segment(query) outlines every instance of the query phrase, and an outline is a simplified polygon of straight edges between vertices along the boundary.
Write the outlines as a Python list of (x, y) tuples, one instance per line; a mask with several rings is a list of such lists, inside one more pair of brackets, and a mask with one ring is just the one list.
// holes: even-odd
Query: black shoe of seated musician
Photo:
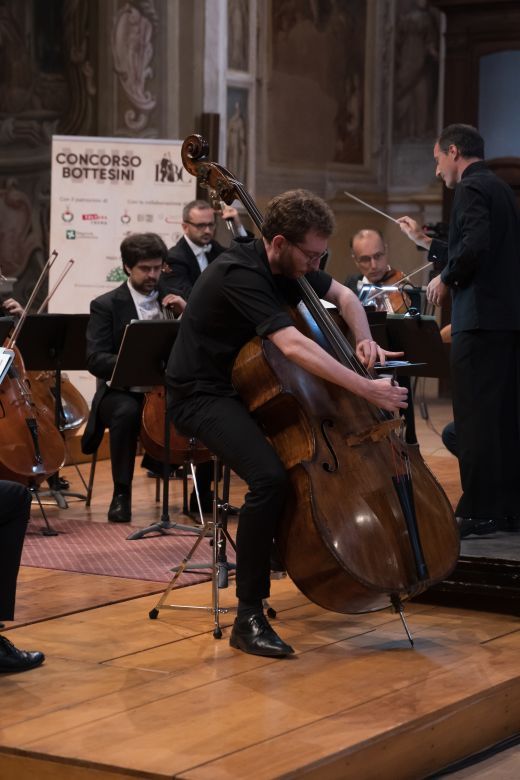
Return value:
[(230, 646), (250, 654), (269, 657), (284, 657), (294, 653), (294, 649), (283, 641), (272, 628), (264, 614), (260, 611), (244, 619), (235, 618), (230, 638)]
[(461, 539), (465, 538), (470, 535), (483, 536), (495, 534), (498, 529), (498, 524), (496, 520), (491, 518), (487, 519), (476, 519), (472, 518), (456, 517), (456, 521), (459, 529)]
[(108, 520), (111, 522), (115, 522), (122, 523), (131, 521), (131, 500), (129, 494), (115, 494), (112, 499), (108, 512)]
[(49, 477), (47, 481), (50, 489), (56, 491), (64, 491), (69, 489), (70, 485), (69, 481), (64, 478), (56, 474)]
[(12, 673), (25, 671), (36, 667), (42, 664), (45, 658), (44, 654), (38, 651), (26, 651), (18, 649), (8, 640), (4, 637), (0, 635), (0, 673)]

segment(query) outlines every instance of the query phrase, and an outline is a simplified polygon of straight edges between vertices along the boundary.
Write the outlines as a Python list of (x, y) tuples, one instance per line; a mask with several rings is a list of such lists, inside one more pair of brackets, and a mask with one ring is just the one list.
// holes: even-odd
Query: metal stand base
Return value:
[(41, 534), (45, 536), (57, 536), (58, 532), (50, 526), (48, 519), (41, 500), (39, 490), (35, 487), (29, 487), (29, 489), (36, 500), (38, 504), (40, 511), (45, 522), (45, 527), (41, 528)]
[[(184, 558), (181, 564), (172, 568), (174, 575), (155, 607), (149, 613), (149, 618), (154, 620), (158, 617), (160, 610), (177, 609), (186, 609), (203, 610), (213, 615), (213, 635), (215, 639), (219, 639), (223, 636), (220, 626), (220, 615), (226, 613), (230, 610), (219, 606), (219, 589), (228, 586), (228, 577), (229, 571), (235, 568), (234, 564), (228, 562), (225, 556), (225, 547), (228, 540), (234, 549), (236, 547), (227, 530), (226, 523), (228, 503), (224, 502), (220, 503), (216, 497), (216, 487), (218, 483), (218, 461), (214, 457), (214, 487), (213, 513), (211, 519), (205, 519), (201, 509), (194, 471), (192, 473), (198, 502), (201, 524), (196, 530), (197, 537), (193, 545)], [(212, 592), (212, 602), (210, 606), (189, 605), (181, 604), (166, 604), (167, 599), (182, 573), (202, 569), (211, 570)], [(196, 563), (190, 563), (196, 551), (203, 539), (209, 537), (212, 550), (212, 562)]]

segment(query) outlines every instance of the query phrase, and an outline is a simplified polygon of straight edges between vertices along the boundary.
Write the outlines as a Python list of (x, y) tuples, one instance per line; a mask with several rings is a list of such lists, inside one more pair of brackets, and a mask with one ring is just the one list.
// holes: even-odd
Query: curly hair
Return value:
[(323, 237), (329, 237), (334, 230), (335, 220), (333, 212), (325, 201), (308, 190), (298, 189), (285, 192), (275, 197), (268, 203), (262, 228), (262, 235), (271, 242), (275, 235), (282, 234), (289, 242), (296, 243), (303, 241), (308, 231), (312, 230)]
[(160, 259), (165, 263), (168, 251), (166, 245), (159, 235), (152, 233), (135, 233), (126, 237), (122, 242), (120, 246), (121, 257), (123, 265), (132, 268), (141, 260)]

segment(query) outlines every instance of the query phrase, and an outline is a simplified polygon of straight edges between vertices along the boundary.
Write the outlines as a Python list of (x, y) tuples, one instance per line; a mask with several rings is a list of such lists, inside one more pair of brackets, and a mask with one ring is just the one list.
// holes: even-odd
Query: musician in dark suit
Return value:
[(519, 400), (520, 386), (520, 216), (512, 190), (485, 166), (483, 139), (475, 128), (461, 124), (449, 126), (443, 130), (434, 147), (437, 176), (442, 179), (447, 187), (455, 190), (447, 243), (427, 237), (414, 220), (404, 217), (399, 220), (402, 229), (414, 242), (427, 248), (431, 260), (447, 261), (444, 270), (429, 283), (427, 300), (440, 306), (450, 291), (452, 296), (451, 349), (454, 419), (463, 493), (456, 509), (461, 535), (493, 533), (497, 528), (507, 527), (520, 516), (520, 474), (518, 455), (520, 448)]
[(121, 244), (121, 258), (128, 280), (118, 287), (91, 301), (89, 323), (87, 329), (87, 368), (98, 380), (89, 418), (82, 439), (82, 449), (87, 454), (95, 452), (101, 442), (105, 428), (109, 428), (112, 474), (114, 490), (108, 514), (109, 522), (129, 522), (131, 518), (131, 490), (144, 395), (143, 389), (117, 389), (106, 385), (113, 371), (126, 326), (134, 319), (158, 319), (162, 318), (161, 305), (169, 307), (179, 315), (186, 303), (181, 296), (171, 293), (159, 301), (158, 281), (167, 253), (166, 245), (158, 235), (151, 233), (129, 235)]
[[(186, 204), (183, 210), (182, 222), (183, 236), (168, 252), (166, 262), (169, 269), (162, 276), (159, 283), (159, 288), (161, 296), (171, 292), (178, 292), (187, 300), (195, 282), (208, 265), (226, 249), (214, 239), (216, 224), (216, 214), (206, 200), (195, 200)], [(221, 214), (222, 218), (233, 223), (233, 228), (236, 235), (246, 235), (246, 231), (241, 224), (237, 210), (232, 207), (224, 205)]]
[[(13, 620), (14, 616), (16, 586), (25, 534), (30, 515), (31, 495), (28, 489), (15, 482), (0, 480), (0, 620)], [(40, 665), (44, 660), (44, 654), (38, 651), (26, 651), (18, 649), (6, 637), (0, 636), (0, 672), (4, 673), (25, 671)]]

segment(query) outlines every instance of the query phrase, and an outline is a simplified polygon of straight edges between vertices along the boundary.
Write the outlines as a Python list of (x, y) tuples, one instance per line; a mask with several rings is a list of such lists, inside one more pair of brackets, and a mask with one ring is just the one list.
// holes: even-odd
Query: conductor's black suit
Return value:
[(448, 244), (433, 239), (429, 254), (430, 259), (448, 260), (440, 279), (452, 289), (452, 344), (451, 351), (454, 416), (463, 493), (456, 510), (457, 515), (464, 518), (495, 519), (520, 516), (520, 414), (520, 216), (512, 190), (488, 169), (484, 161), (469, 164), (456, 188), (451, 216)]

